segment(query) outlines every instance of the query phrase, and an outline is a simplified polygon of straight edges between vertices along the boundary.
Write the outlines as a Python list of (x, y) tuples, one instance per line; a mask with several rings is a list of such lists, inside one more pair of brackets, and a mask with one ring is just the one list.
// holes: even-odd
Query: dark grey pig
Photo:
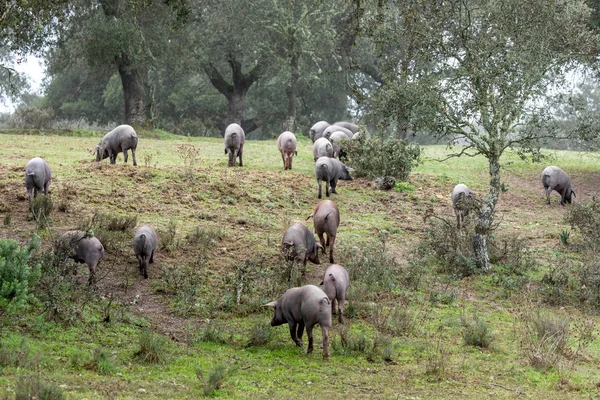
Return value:
[(350, 138), (352, 138), (354, 134), (351, 130), (335, 125), (331, 125), (324, 130), (323, 133), (322, 137), (327, 139), (329, 140), (332, 134), (333, 133), (339, 131), (343, 132)]
[(336, 159), (327, 157), (321, 157), (316, 161), (315, 168), (315, 174), (318, 184), (318, 198), (322, 198), (322, 190), (321, 181), (325, 181), (326, 187), (326, 195), (328, 198), (330, 192), (329, 187), (331, 184), (331, 193), (337, 193), (335, 189), (336, 189), (338, 179), (347, 180), (353, 180), (349, 172), (353, 170)]
[(332, 315), (335, 313), (335, 304), (337, 300), (338, 312), (338, 320), (340, 324), (343, 324), (343, 316), (344, 304), (348, 288), (350, 284), (349, 274), (345, 268), (337, 264), (331, 264), (325, 271), (322, 283), (323, 290), (327, 295), (331, 303)]
[(328, 122), (324, 121), (319, 121), (312, 126), (309, 132), (309, 136), (311, 140), (313, 143), (318, 139), (322, 137), (322, 134), (325, 129), (330, 125)]
[(131, 150), (134, 167), (137, 165), (135, 154), (138, 142), (138, 138), (134, 129), (128, 125), (120, 125), (105, 135), (95, 148), (96, 158), (98, 162), (109, 157), (110, 161), (110, 164), (115, 164), (118, 153), (123, 152), (124, 156), (124, 162), (127, 163), (128, 157), (127, 151)]
[(47, 195), (49, 186), (51, 182), (51, 169), (46, 161), (39, 157), (34, 157), (26, 164), (25, 173), (25, 184), (29, 201), (34, 197), (36, 197), (38, 193), (43, 191), (45, 195)]
[[(334, 202), (330, 200), (323, 200), (318, 203), (314, 211), (315, 212), (306, 219), (313, 217), (315, 232), (319, 238), (320, 243), (323, 248), (323, 252), (325, 252), (325, 247), (329, 245), (329, 262), (334, 263), (334, 247), (336, 236), (338, 225), (339, 227), (340, 219), (339, 210)], [(327, 234), (327, 240), (326, 242), (323, 235)]]
[(68, 231), (62, 234), (56, 243), (55, 248), (76, 262), (86, 264), (89, 269), (89, 279), (88, 284), (92, 284), (95, 280), (95, 276), (96, 268), (105, 253), (104, 248), (100, 241), (94, 237), (90, 237), (86, 231)]
[(561, 196), (560, 204), (564, 206), (567, 203), (571, 204), (572, 200), (572, 195), (575, 196), (575, 193), (571, 186), (569, 176), (561, 168), (554, 166), (549, 166), (544, 169), (541, 175), (542, 183), (546, 193), (547, 204), (550, 204), (550, 193), (555, 189)]
[[(285, 230), (282, 240), (282, 251), (287, 261), (291, 262), (298, 261), (302, 262), (303, 265), (301, 273), (304, 278), (306, 271), (306, 266), (308, 260), (315, 264), (321, 264), (318, 255), (318, 250), (323, 247), (315, 240), (313, 235), (307, 227), (301, 223), (296, 223)], [(288, 279), (288, 283), (291, 279), (291, 270)]]
[(315, 161), (320, 157), (333, 157), (333, 147), (329, 140), (324, 138), (319, 138), (314, 142), (313, 147), (313, 156)]
[(359, 127), (359, 126), (351, 122), (339, 121), (340, 122), (335, 122), (333, 125), (339, 126), (347, 129), (355, 133), (358, 131)]
[(328, 333), (332, 325), (332, 320), (330, 302), (328, 296), (319, 287), (312, 285), (292, 288), (288, 290), (276, 301), (264, 305), (274, 308), (274, 315), (271, 321), (271, 326), (278, 326), (287, 323), (289, 327), (291, 337), (298, 347), (303, 347), (302, 337), (305, 327), (309, 339), (307, 353), (312, 353), (313, 349), (313, 327), (317, 324), (321, 326), (323, 345), (323, 359), (329, 360), (328, 339)]
[(240, 157), (239, 158), (239, 166), (242, 167), (243, 163), (242, 157), (245, 140), (245, 133), (241, 126), (234, 123), (229, 125), (226, 129), (224, 136), (225, 154), (229, 154), (229, 160), (228, 167), (236, 166), (236, 158)]
[(459, 229), (461, 229), (464, 218), (468, 216), (472, 202), (473, 198), (473, 194), (467, 186), (463, 184), (459, 184), (454, 187), (452, 194), (452, 200), (454, 212), (456, 216), (457, 220), (457, 225)]
[(133, 247), (135, 255), (138, 260), (140, 273), (147, 279), (148, 278), (147, 269), (147, 265), (154, 262), (153, 258), (157, 245), (157, 236), (155, 231), (150, 225), (144, 225), (136, 231), (133, 241)]
[(332, 145), (333, 149), (333, 157), (340, 159), (345, 156), (345, 152), (343, 151), (342, 144), (342, 140), (349, 140), (349, 138), (344, 132), (340, 131), (336, 131), (331, 134), (329, 139)]
[(281, 154), (284, 165), (284, 170), (292, 169), (292, 159), (294, 155), (297, 155), (297, 144), (295, 135), (292, 132), (286, 131), (279, 135), (277, 142), (277, 147)]

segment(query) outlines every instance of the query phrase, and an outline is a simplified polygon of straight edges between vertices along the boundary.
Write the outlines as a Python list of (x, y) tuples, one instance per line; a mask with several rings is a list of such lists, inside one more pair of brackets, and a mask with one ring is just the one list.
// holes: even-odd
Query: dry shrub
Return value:
[(553, 368), (558, 368), (565, 355), (567, 355), (569, 350), (568, 344), (570, 331), (569, 328), (570, 320), (566, 318), (538, 310), (536, 312), (530, 313), (526, 313), (521, 316), (521, 345), (530, 365), (536, 368), (544, 369)]
[(565, 222), (569, 224), (575, 230), (580, 233), (578, 236), (581, 242), (581, 247), (586, 250), (596, 253), (600, 250), (600, 198), (593, 196), (591, 200), (588, 200), (581, 203), (574, 203), (569, 207), (565, 216)]

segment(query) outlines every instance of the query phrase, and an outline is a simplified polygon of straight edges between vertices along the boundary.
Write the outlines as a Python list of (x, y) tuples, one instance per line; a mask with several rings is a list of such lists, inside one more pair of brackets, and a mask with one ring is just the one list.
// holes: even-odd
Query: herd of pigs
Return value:
[[(271, 325), (276, 326), (288, 323), (292, 340), (301, 348), (304, 328), (308, 336), (308, 354), (313, 350), (313, 328), (317, 323), (322, 328), (323, 358), (329, 359), (328, 334), (337, 305), (338, 322), (343, 324), (343, 312), (346, 293), (350, 283), (348, 272), (334, 261), (334, 246), (340, 219), (339, 210), (332, 200), (321, 200), (308, 218), (313, 218), (315, 231), (319, 239), (319, 243), (303, 223), (295, 223), (284, 232), (281, 247), (285, 258), (292, 266), (294, 262), (302, 263), (301, 276), (305, 276), (307, 260), (320, 265), (318, 251), (325, 253), (328, 246), (330, 266), (326, 268), (321, 284), (323, 289), (313, 285), (290, 288), (279, 299), (265, 305), (275, 309)], [(321, 181), (326, 183), (326, 197), (335, 192), (338, 179), (351, 180), (350, 168), (337, 159), (344, 156), (344, 141), (359, 138), (358, 126), (348, 122), (338, 122), (332, 125), (323, 120), (312, 126), (309, 135), (313, 143), (313, 154), (315, 162), (315, 175), (318, 185), (318, 198), (322, 198)], [(94, 283), (96, 267), (104, 255), (104, 248), (98, 239), (83, 231), (66, 231), (55, 243), (55, 250), (63, 252), (78, 263), (86, 264), (89, 269), (89, 283)], [(109, 158), (111, 164), (115, 164), (118, 153), (123, 152), (125, 163), (128, 159), (128, 149), (132, 152), (133, 166), (137, 165), (135, 156), (138, 140), (135, 130), (130, 125), (121, 125), (106, 134), (95, 148), (96, 162)], [(133, 250), (138, 261), (140, 274), (148, 279), (147, 266), (153, 262), (158, 240), (155, 230), (150, 225), (144, 225), (136, 231), (133, 240)], [(51, 168), (43, 158), (35, 157), (28, 162), (25, 169), (25, 184), (29, 201), (41, 191), (47, 196), (51, 178)], [(559, 167), (549, 166), (543, 170), (541, 177), (547, 200), (550, 204), (550, 193), (555, 189), (561, 196), (560, 204), (571, 203), (571, 198), (575, 193), (570, 184), (569, 176)], [(230, 124), (224, 134), (225, 153), (229, 158), (228, 166), (235, 166), (237, 157), (241, 167), (245, 135), (244, 130), (237, 124)], [(474, 194), (465, 184), (457, 184), (452, 191), (452, 203), (459, 229), (472, 206)], [(295, 134), (287, 131), (278, 136), (277, 147), (281, 154), (285, 170), (292, 168), (292, 157), (297, 154)], [(287, 281), (291, 281), (291, 269)]]

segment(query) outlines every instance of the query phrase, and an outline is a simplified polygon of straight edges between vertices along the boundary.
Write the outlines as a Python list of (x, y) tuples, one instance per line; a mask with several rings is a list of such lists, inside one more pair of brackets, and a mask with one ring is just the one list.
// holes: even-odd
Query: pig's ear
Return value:
[(275, 307), (277, 302), (275, 301), (262, 305), (264, 307), (273, 307), (273, 308)]
[(324, 283), (324, 281), (321, 281), (319, 284), (319, 286), (322, 286)]

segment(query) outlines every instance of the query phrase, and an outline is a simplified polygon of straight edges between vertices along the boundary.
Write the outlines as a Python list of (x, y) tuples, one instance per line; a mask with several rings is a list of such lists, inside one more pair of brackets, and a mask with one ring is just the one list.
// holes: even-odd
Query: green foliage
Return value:
[(48, 196), (44, 195), (39, 195), (31, 199), (30, 204), (30, 208), (34, 219), (35, 219), (38, 229), (43, 229), (49, 226), (51, 220), (50, 216), (53, 210), (53, 203), (52, 199)]
[(23, 106), (18, 107), (7, 122), (8, 127), (13, 129), (17, 128), (22, 129), (50, 129), (55, 115), (51, 109), (42, 109), (32, 106), (21, 105)]
[(135, 354), (136, 357), (142, 361), (148, 363), (163, 363), (166, 357), (165, 352), (165, 348), (167, 342), (165, 336), (158, 335), (147, 329), (141, 331), (139, 338), (139, 349)]
[(371, 322), (376, 329), (381, 332), (393, 335), (394, 337), (403, 336), (409, 336), (415, 332), (420, 322), (419, 316), (415, 313), (406, 305), (401, 305), (393, 307), (384, 307), (377, 305), (371, 308)]
[(231, 372), (227, 365), (222, 363), (218, 363), (209, 372), (208, 377), (205, 378), (202, 370), (197, 367), (196, 370), (196, 375), (199, 381), (203, 384), (202, 391), (204, 396), (207, 396), (220, 389), (223, 385), (225, 380)]
[(585, 248), (595, 252), (600, 252), (600, 198), (593, 195), (592, 199), (573, 204), (568, 210), (565, 216), (565, 222), (569, 224), (572, 228), (577, 230)]
[(175, 265), (177, 266), (166, 265), (161, 267), (160, 278), (156, 287), (156, 291), (175, 296), (172, 303), (173, 310), (177, 315), (184, 316), (189, 316), (211, 307), (198, 299), (201, 290), (206, 281), (206, 262), (202, 257), (193, 265)]
[(268, 322), (257, 320), (254, 324), (250, 333), (248, 341), (246, 346), (251, 347), (264, 346), (269, 343), (272, 337), (273, 333), (273, 329), (269, 326)]
[[(100, 212), (96, 212), (88, 224), (88, 227), (96, 227), (108, 230), (109, 231), (117, 231), (124, 232), (132, 230), (135, 226), (137, 222), (137, 214), (129, 215), (114, 215)], [(87, 230), (86, 228), (81, 230)]]
[(475, 313), (472, 319), (469, 318), (464, 315), (461, 315), (461, 323), (463, 327), (463, 332), (462, 334), (465, 344), (483, 348), (488, 348), (493, 341), (494, 337), (491, 328), (484, 319)]
[(23, 311), (27, 308), (29, 302), (34, 299), (34, 295), (31, 290), (40, 278), (40, 265), (30, 265), (29, 260), (32, 252), (39, 249), (40, 245), (40, 239), (35, 233), (29, 244), (21, 247), (15, 240), (7, 239), (0, 239), (0, 308), (10, 314), (17, 313)]
[(566, 230), (562, 230), (559, 235), (561, 244), (565, 246), (569, 245), (568, 244), (571, 232), (571, 231)]
[(43, 381), (39, 375), (34, 375), (32, 376), (22, 376), (18, 378), (15, 389), (15, 400), (29, 400), (33, 399), (44, 400), (62, 400), (66, 398), (65, 394), (63, 392), (55, 383)]
[(412, 168), (418, 165), (420, 158), (421, 149), (417, 144), (407, 143), (407, 141), (390, 138), (384, 141), (378, 138), (361, 135), (357, 140), (351, 140), (346, 142), (347, 164), (356, 170), (355, 175), (358, 177), (362, 176), (372, 178), (384, 176), (391, 176), (403, 181), (407, 179)]
[(108, 350), (99, 346), (94, 349), (92, 357), (84, 366), (84, 368), (94, 371), (102, 375), (110, 375), (114, 373), (116, 369), (114, 365), (110, 354)]
[(179, 241), (176, 236), (177, 234), (177, 224), (171, 220), (165, 229), (159, 229), (158, 235), (160, 238), (160, 246), (161, 250), (164, 250), (170, 253), (176, 250), (179, 246)]
[(14, 367), (19, 368), (25, 368), (29, 367), (30, 361), (30, 353), (31, 353), (28, 341), (23, 338), (20, 342), (18, 349), (12, 347), (6, 344), (7, 343), (0, 342), (0, 372), (2, 368)]

